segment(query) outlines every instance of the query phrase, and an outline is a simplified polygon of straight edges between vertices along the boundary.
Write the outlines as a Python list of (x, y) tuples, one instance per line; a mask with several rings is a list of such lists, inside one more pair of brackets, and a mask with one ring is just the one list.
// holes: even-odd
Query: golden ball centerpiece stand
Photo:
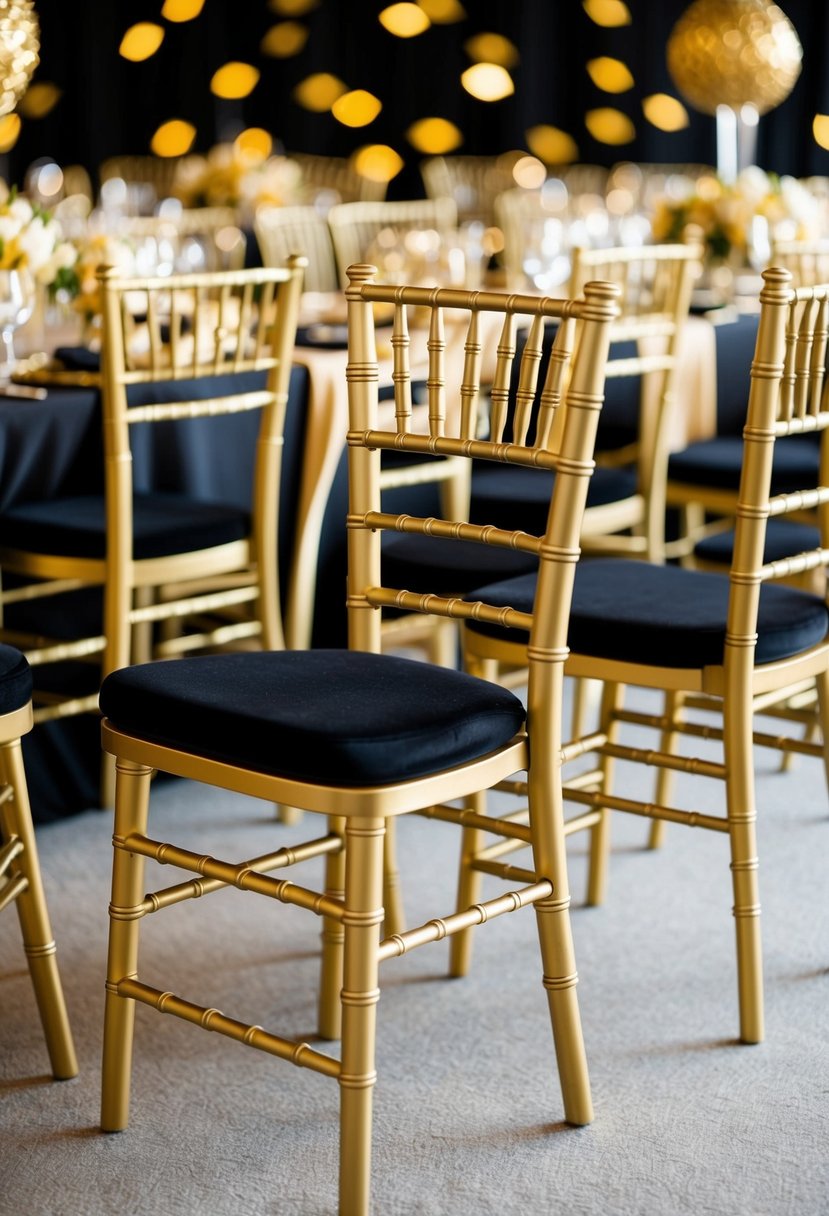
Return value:
[(667, 64), (673, 80), (689, 104), (701, 112), (717, 116), (717, 164), (720, 177), (726, 184), (735, 180), (740, 169), (753, 162), (759, 117), (785, 100), (796, 83), (801, 70), (802, 50), (796, 31), (782, 10), (770, 0), (695, 0), (677, 21), (667, 44)]
[(0, 0), (0, 117), (13, 111), (29, 84), (30, 79), (39, 62), (39, 24), (32, 0)]

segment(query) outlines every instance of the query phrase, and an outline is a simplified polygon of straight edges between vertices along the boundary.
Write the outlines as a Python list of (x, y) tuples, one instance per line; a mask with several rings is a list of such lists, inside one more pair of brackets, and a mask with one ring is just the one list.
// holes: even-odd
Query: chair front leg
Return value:
[(114, 846), (106, 991), (103, 1058), (101, 1124), (103, 1131), (121, 1131), (128, 1123), (135, 1001), (118, 994), (118, 982), (126, 978), (136, 978), (139, 940), (139, 923), (143, 914), (140, 906), (144, 892), (144, 858), (127, 850), (123, 843), (131, 833), (146, 833), (150, 782), (153, 769), (118, 759), (116, 784)]
[[(590, 849), (586, 903), (590, 906), (603, 904), (606, 894), (610, 855), (611, 823), (611, 813), (605, 806), (599, 810), (599, 820), (590, 832)], [(623, 696), (623, 686), (605, 682), (600, 711), (600, 730), (611, 744), (617, 741), (619, 730), (619, 724), (615, 716), (621, 705)], [(603, 756), (601, 764), (602, 776), (602, 790), (607, 793), (611, 788), (615, 762), (610, 756)]]
[[(667, 754), (672, 754), (677, 745), (679, 732), (672, 729), (673, 723), (678, 720), (684, 701), (684, 693), (677, 690), (667, 690), (665, 694), (664, 707), (664, 717), (672, 724), (660, 736), (659, 750)], [(665, 768), (658, 769), (655, 791), (655, 801), (657, 805), (666, 806), (670, 804), (674, 782), (674, 774), (672, 770)], [(647, 847), (652, 850), (660, 848), (664, 842), (665, 828), (665, 820), (655, 819), (651, 822)]]
[(349, 820), (346, 829), (346, 842), (343, 987), (342, 992), (342, 1063), (339, 1081), (341, 1090), (340, 1139), (340, 1216), (367, 1216), (369, 1209), (373, 1086), (375, 1082), (375, 1043), (376, 1007), (379, 999), (378, 976), (378, 951), (380, 926), (383, 920), (382, 896), (385, 825), (379, 817)]

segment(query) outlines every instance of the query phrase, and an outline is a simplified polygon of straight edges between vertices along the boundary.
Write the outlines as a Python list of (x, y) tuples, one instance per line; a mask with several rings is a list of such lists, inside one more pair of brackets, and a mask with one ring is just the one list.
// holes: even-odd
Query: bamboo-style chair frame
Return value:
[(361, 260), (380, 231), (385, 228), (398, 228), (402, 230), (417, 228), (433, 228), (441, 234), (452, 232), (457, 226), (457, 208), (453, 200), (449, 198), (387, 201), (372, 201), (343, 203), (331, 208), (327, 216), (339, 274), (342, 284), (347, 283), (347, 268)]
[(291, 253), (300, 252), (307, 258), (308, 264), (305, 275), (304, 291), (329, 293), (340, 291), (340, 282), (327, 220), (312, 205), (258, 207), (254, 220), (254, 229), (264, 266), (281, 266)]
[(498, 196), (515, 185), (513, 166), (523, 153), (517, 152), (500, 156), (477, 156), (473, 155), (431, 156), (420, 163), (420, 171), (427, 197), (434, 199), (451, 198), (456, 205), (459, 219), (464, 222), (478, 222), (488, 225), (495, 223), (495, 203)]
[(298, 165), (301, 171), (303, 188), (306, 193), (329, 191), (335, 194), (341, 202), (364, 201), (379, 201), (385, 199), (389, 183), (371, 179), (357, 172), (350, 158), (294, 152), (289, 154), (289, 160)]
[[(349, 269), (349, 409), (348, 605), (351, 649), (380, 652), (381, 608), (392, 605), (454, 619), (502, 616), (490, 606), (381, 586), (380, 532), (390, 529), (534, 550), (540, 561), (538, 612), (515, 622), (531, 629), (528, 728), (486, 756), (434, 775), (367, 789), (318, 785), (243, 769), (126, 734), (104, 720), (104, 747), (117, 757), (118, 777), (103, 1082), (103, 1128), (116, 1131), (127, 1123), (132, 1026), (136, 1000), (339, 1080), (341, 1091), (340, 1212), (361, 1216), (368, 1210), (374, 1046), (379, 963), (519, 907), (535, 906), (567, 1120), (588, 1123), (592, 1112), (577, 1002), (561, 812), (558, 746), (568, 610), (598, 415), (616, 288), (590, 283), (579, 301), (376, 285), (371, 265)], [(342, 1037), (342, 1061), (151, 987), (137, 977), (139, 919), (152, 911), (230, 884), (311, 910), (324, 918), (320, 1026), (324, 1038)], [(440, 804), (439, 816), (463, 823), (464, 812), (448, 805), (528, 767), (533, 846), (539, 878), (508, 895), (404, 931), (383, 844), (396, 816)], [(542, 539), (456, 521), (387, 514), (380, 509), (380, 454), (384, 450), (496, 460), (558, 471), (547, 533)], [(156, 768), (328, 816), (328, 832), (312, 842), (238, 864), (204, 858), (146, 837), (150, 774)], [(482, 311), (503, 314), (505, 338), (499, 348), (499, 364), (514, 357), (512, 336), (519, 314), (532, 316), (531, 340), (522, 358), (523, 380), (537, 377), (544, 319), (560, 318), (559, 336), (545, 391), (545, 408), (537, 442), (528, 447), (529, 400), (515, 441), (503, 442), (506, 411), (496, 403), (490, 440), (476, 439), (481, 351), (477, 320)], [(405, 310), (412, 305), (430, 309), (434, 332), (441, 332), (445, 307), (468, 312), (469, 326), (462, 383), (449, 405), (442, 377), (431, 383), (427, 433), (414, 430)], [(384, 430), (378, 423), (378, 372), (372, 309), (373, 303), (393, 304), (396, 314), (395, 422)], [(266, 873), (312, 856), (326, 857), (325, 891), (319, 892), (268, 877)], [(198, 875), (195, 881), (143, 896), (143, 858), (178, 864)], [(547, 446), (570, 368), (566, 415), (558, 452)]]
[[(829, 759), (823, 742), (773, 737), (753, 731), (753, 716), (799, 686), (817, 685), (825, 740), (829, 702), (829, 639), (787, 660), (756, 665), (754, 657), (760, 585), (829, 566), (829, 412), (826, 401), (826, 364), (829, 329), (829, 285), (791, 289), (791, 275), (780, 267), (764, 270), (759, 331), (751, 375), (743, 469), (738, 502), (725, 649), (722, 665), (700, 668), (648, 666), (571, 653), (566, 674), (599, 679), (605, 684), (598, 731), (563, 746), (564, 763), (591, 753), (598, 755), (598, 767), (564, 784), (564, 799), (600, 813), (591, 850), (589, 901), (602, 902), (606, 885), (609, 851), (609, 810), (640, 814), (654, 823), (674, 822), (725, 834), (729, 838), (734, 896), (741, 1040), (761, 1042), (764, 1028), (753, 743), (776, 746), (822, 759), (829, 772)], [(663, 772), (685, 772), (720, 780), (726, 786), (726, 815), (717, 815), (631, 799), (610, 792), (615, 760), (643, 763)], [(821, 485), (786, 494), (770, 495), (771, 462), (775, 443), (793, 435), (821, 435)], [(817, 512), (822, 545), (814, 550), (764, 564), (763, 555), (767, 520), (800, 514), (804, 509)], [(503, 840), (484, 850), (480, 833), (465, 840), (460, 900), (472, 900), (489, 857), (521, 848), (517, 833), (500, 830)], [(493, 661), (520, 664), (525, 651), (520, 641), (497, 640), (466, 630), (465, 645), (468, 668), (485, 674)], [(623, 709), (621, 692), (625, 684), (660, 689), (667, 693), (664, 714), (648, 715)], [(679, 735), (722, 741), (724, 753), (721, 763), (675, 753)], [(620, 745), (617, 732), (623, 723), (656, 729), (662, 738), (658, 750)], [(715, 707), (724, 715), (722, 728), (685, 720), (683, 709)], [(469, 966), (470, 935), (457, 941), (454, 969), (459, 974)], [(795, 723), (804, 719), (795, 704), (789, 716)]]
[[(586, 512), (583, 545), (586, 551), (639, 555), (652, 562), (665, 561), (665, 510), (669, 425), (675, 402), (679, 344), (688, 315), (693, 285), (701, 267), (702, 250), (700, 246), (675, 244), (630, 248), (574, 249), (569, 295), (577, 295), (587, 280), (596, 278), (619, 285), (621, 316), (613, 326), (612, 341), (636, 341), (638, 354), (625, 358), (610, 358), (607, 367), (607, 378), (641, 377), (642, 387), (637, 441), (627, 449), (597, 455), (598, 462), (637, 465), (637, 489), (631, 498), (601, 507), (592, 507)], [(654, 408), (647, 410), (644, 404), (649, 378), (655, 377)], [(659, 349), (648, 348), (656, 343)]]
[(33, 726), (31, 701), (26, 706), (0, 716), (0, 911), (15, 904), (19, 919), (24, 948), (53, 1074), (57, 1080), (77, 1076), (78, 1066), (57, 963), (56, 950), (41, 875), (28, 795), (20, 740)]
[[(259, 269), (143, 279), (121, 278), (111, 266), (99, 272), (104, 301), (102, 401), (105, 469), (106, 553), (103, 558), (46, 554), (0, 546), (0, 567), (35, 582), (2, 592), (2, 605), (26, 602), (92, 585), (104, 587), (104, 626), (102, 635), (65, 640), (2, 630), (3, 639), (21, 648), (32, 666), (75, 660), (101, 661), (103, 675), (150, 654), (148, 638), (152, 625), (248, 605), (254, 615), (194, 633), (177, 633), (151, 650), (158, 658), (257, 637), (268, 650), (284, 646), (279, 603), (277, 548), (281, 445), (304, 262), (297, 256), (283, 269)], [(194, 551), (138, 560), (133, 557), (133, 490), (131, 433), (136, 425), (254, 411), (261, 410), (252, 493), (252, 530), (248, 537)], [(128, 406), (129, 387), (253, 371), (268, 374), (264, 388), (201, 399)], [(97, 710), (97, 691), (79, 697), (36, 692), (35, 723)], [(136, 309), (145, 316), (147, 348), (139, 365), (130, 350), (137, 332)], [(192, 352), (185, 357), (184, 317), (192, 321)], [(218, 579), (224, 584), (199, 591), (199, 584)], [(169, 342), (164, 340), (162, 324), (169, 330)]]

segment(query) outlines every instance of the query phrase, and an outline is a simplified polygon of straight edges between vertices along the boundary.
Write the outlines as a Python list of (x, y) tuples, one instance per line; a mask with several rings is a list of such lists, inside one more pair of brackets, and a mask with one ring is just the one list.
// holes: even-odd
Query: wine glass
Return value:
[(30, 275), (24, 270), (0, 270), (0, 352), (0, 383), (8, 383), (15, 368), (14, 337), (15, 330), (29, 320), (34, 308), (34, 284)]

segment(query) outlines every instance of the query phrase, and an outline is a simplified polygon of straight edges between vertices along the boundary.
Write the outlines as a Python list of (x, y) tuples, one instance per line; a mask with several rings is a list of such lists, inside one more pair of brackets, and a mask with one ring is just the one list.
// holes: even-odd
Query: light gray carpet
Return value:
[[(609, 900), (603, 909), (583, 909), (584, 843), (571, 841), (580, 991), (596, 1108), (595, 1124), (576, 1131), (563, 1124), (531, 912), (505, 917), (479, 932), (472, 976), (460, 981), (445, 980), (446, 944), (385, 965), (379, 1025), (373, 1194), (377, 1216), (500, 1216), (527, 1212), (643, 1216), (815, 1216), (829, 1212), (829, 940), (825, 875), (829, 814), (822, 770), (809, 760), (782, 776), (769, 752), (761, 752), (759, 785), (768, 1039), (761, 1047), (738, 1046), (730, 879), (724, 838), (673, 827), (661, 855), (641, 850), (648, 824), (618, 816)], [(13, 916), (5, 915), (0, 940), (0, 1212), (48, 1216), (176, 1213), (180, 1216), (313, 1216), (336, 1211), (337, 1084), (145, 1009), (138, 1010), (131, 1128), (119, 1136), (96, 1131), (111, 823), (107, 814), (91, 812), (40, 830), (39, 842), (69, 1008), (83, 1071), (72, 1082), (51, 1082)], [(313, 1034), (318, 934), (316, 918), (234, 892), (224, 892), (146, 921), (143, 978), (285, 1035)], [(151, 829), (158, 838), (198, 839), (198, 848), (240, 859), (289, 841), (297, 831), (273, 823), (271, 807), (179, 782), (157, 787)], [(451, 910), (458, 839), (450, 826), (413, 819), (401, 823), (401, 854), (409, 922)], [(711, 806), (711, 785), (682, 779), (688, 796), (696, 785)], [(166, 870), (153, 885), (173, 881)]]

